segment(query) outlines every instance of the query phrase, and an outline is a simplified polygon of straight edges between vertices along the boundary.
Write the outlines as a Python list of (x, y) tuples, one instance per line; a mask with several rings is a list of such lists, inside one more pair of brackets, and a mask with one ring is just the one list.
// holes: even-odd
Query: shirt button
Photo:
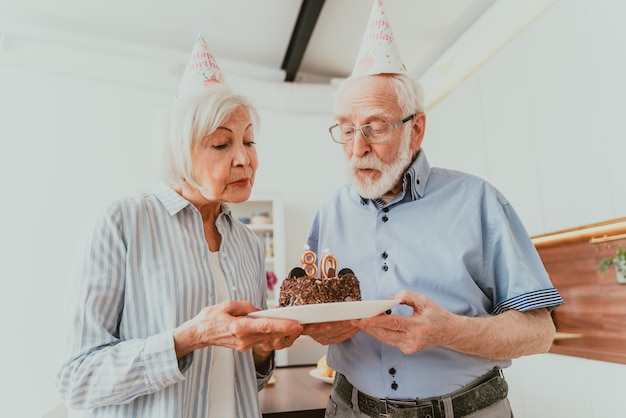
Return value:
[(389, 369), (389, 374), (394, 375), (396, 374), (396, 369), (392, 367), (392, 368)]
[(385, 213), (389, 211), (389, 209), (390, 208), (387, 207), (383, 208), (383, 212), (385, 212)]
[(383, 222), (387, 222), (389, 219), (385, 214), (382, 218)]
[(398, 386), (398, 384), (394, 381), (391, 385), (391, 387), (394, 391), (397, 390)]
[(383, 259), (387, 259), (388, 258), (388, 254), (385, 252), (384, 251), (381, 255), (381, 256)]
[(387, 265), (383, 265), (382, 270), (384, 271), (388, 271), (388, 266)]

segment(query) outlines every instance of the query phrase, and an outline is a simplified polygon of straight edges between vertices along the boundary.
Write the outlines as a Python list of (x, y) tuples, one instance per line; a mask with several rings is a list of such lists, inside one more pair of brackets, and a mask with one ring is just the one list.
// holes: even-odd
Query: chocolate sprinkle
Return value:
[(282, 307), (303, 305), (319, 303), (361, 301), (360, 284), (357, 278), (352, 274), (346, 273), (343, 277), (319, 278), (303, 277), (305, 278), (286, 278), (281, 285), (278, 304)]

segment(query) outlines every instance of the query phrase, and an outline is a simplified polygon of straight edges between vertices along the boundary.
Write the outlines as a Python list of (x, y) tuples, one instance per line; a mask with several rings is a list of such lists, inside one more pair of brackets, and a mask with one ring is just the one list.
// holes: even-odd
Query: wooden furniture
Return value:
[(274, 373), (275, 383), (264, 388), (259, 393), (261, 408), (264, 418), (323, 418), (327, 402), (332, 389), (332, 385), (309, 375), (309, 371), (315, 368), (315, 364), (310, 366), (290, 367), (277, 368)]
[(603, 276), (596, 270), (596, 266), (601, 258), (613, 255), (618, 246), (626, 246), (626, 217), (617, 220), (554, 233), (533, 238), (535, 246), (554, 285), (560, 292), (566, 304), (554, 310), (553, 317), (559, 332), (550, 351), (553, 353), (626, 364), (626, 285), (617, 283), (613, 267)]

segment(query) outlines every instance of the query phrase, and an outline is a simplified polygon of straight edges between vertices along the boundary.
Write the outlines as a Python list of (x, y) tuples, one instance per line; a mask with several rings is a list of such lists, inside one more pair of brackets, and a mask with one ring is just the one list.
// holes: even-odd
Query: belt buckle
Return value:
[(387, 400), (385, 399), (379, 399), (378, 402), (379, 403), (378, 408), (378, 413), (379, 417), (389, 417), (387, 406)]
[(404, 401), (400, 400), (387, 400), (388, 404), (389, 404), (397, 408), (417, 407), (419, 401), (420, 400), (417, 399), (413, 400), (408, 400)]
[(389, 417), (390, 411), (389, 413), (388, 406), (399, 409), (404, 408), (416, 407), (418, 403), (418, 400), (412, 401), (406, 401), (383, 399), (378, 399), (378, 411), (379, 417)]

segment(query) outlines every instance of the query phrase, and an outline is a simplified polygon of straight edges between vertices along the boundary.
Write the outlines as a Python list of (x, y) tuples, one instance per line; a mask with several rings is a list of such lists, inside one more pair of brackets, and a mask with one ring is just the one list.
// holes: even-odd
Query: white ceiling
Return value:
[[(197, 33), (202, 33), (219, 63), (223, 61), (243, 64), (284, 75), (281, 69), (303, 1), (297, 0), (112, 0), (105, 1), (83, 0), (0, 0), (0, 33), (10, 39), (13, 31), (34, 32), (43, 37), (62, 34), (79, 42), (105, 42), (117, 44), (128, 44), (151, 51), (161, 49), (189, 55)], [(463, 32), (467, 30), (496, 0), (385, 0), (384, 7), (393, 30), (401, 56), (411, 76), (419, 78)], [(295, 82), (327, 82), (332, 79), (346, 77), (351, 72), (372, 6), (372, 0), (325, 0), (301, 62)]]

